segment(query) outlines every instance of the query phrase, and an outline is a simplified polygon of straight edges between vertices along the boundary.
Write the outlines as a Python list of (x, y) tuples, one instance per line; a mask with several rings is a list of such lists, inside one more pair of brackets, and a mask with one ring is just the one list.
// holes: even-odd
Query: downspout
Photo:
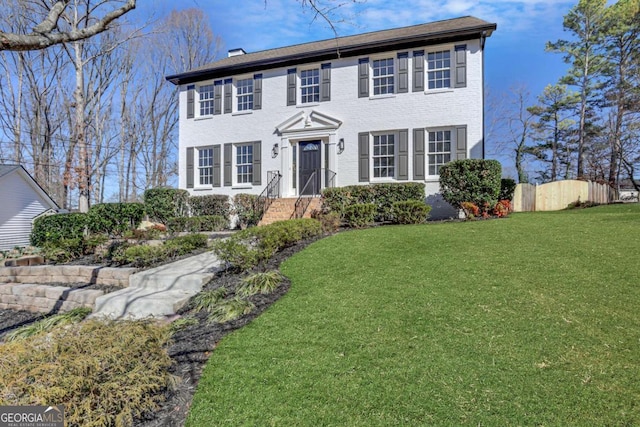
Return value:
[(487, 36), (486, 31), (482, 31), (480, 39), (480, 44), (482, 56), (482, 109), (483, 114), (482, 129), (482, 138), (483, 142), (482, 147), (482, 159), (485, 159), (485, 148), (486, 144), (485, 133), (485, 122), (486, 118), (485, 103), (485, 59), (484, 48)]

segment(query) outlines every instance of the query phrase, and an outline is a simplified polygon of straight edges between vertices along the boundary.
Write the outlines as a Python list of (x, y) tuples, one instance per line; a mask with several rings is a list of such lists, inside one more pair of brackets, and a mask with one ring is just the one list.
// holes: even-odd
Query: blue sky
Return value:
[[(323, 0), (323, 4), (330, 5), (344, 4), (333, 15), (338, 21), (336, 27), (339, 35), (349, 35), (404, 26), (470, 15), (498, 24), (498, 29), (487, 42), (486, 55), (486, 81), (492, 93), (498, 93), (514, 85), (526, 84), (534, 95), (540, 93), (545, 86), (556, 82), (565, 72), (567, 68), (559, 54), (545, 53), (544, 49), (546, 41), (553, 41), (566, 36), (562, 29), (562, 17), (578, 1), (547, 0), (369, 0), (356, 3), (339, 0)], [(178, 7), (174, 0), (155, 0), (151, 2), (141, 0), (134, 14), (140, 18), (151, 15), (160, 18), (174, 8), (199, 7), (209, 16), (213, 32), (222, 38), (223, 44), (219, 57), (225, 57), (227, 49), (240, 47), (249, 52), (330, 38), (334, 36), (330, 27), (321, 20), (313, 21), (313, 14), (310, 9), (304, 9), (297, 0), (183, 0)]]

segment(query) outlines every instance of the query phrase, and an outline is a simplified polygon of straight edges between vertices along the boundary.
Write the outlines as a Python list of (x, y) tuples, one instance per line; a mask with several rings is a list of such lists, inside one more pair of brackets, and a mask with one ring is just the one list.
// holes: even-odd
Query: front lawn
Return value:
[(251, 324), (225, 338), (213, 354), (200, 381), (186, 426), (241, 425), (310, 426), (475, 425), (640, 425), (640, 271), (636, 263), (640, 248), (640, 205), (618, 205), (552, 213), (517, 214), (502, 220), (383, 227), (343, 233), (317, 242), (284, 263), (281, 270), (292, 281), (290, 292)]

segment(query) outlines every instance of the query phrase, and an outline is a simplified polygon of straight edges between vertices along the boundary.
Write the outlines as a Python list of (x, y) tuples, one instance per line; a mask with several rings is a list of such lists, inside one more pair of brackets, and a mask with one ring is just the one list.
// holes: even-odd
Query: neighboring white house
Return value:
[(166, 77), (179, 87), (179, 186), (194, 195), (251, 193), (260, 194), (274, 175), (280, 174), (279, 190), (282, 197), (296, 197), (302, 194), (318, 194), (323, 187), (386, 182), (424, 182), (427, 196), (439, 192), (438, 172), (441, 165), (455, 159), (484, 158), (484, 45), (497, 25), (472, 16), (249, 53), (241, 49), (229, 50), (229, 57), (190, 71)]
[(28, 246), (33, 220), (44, 213), (51, 210), (57, 210), (58, 206), (36, 182), (22, 166), (0, 164), (0, 250), (8, 250), (17, 246), (21, 247)]

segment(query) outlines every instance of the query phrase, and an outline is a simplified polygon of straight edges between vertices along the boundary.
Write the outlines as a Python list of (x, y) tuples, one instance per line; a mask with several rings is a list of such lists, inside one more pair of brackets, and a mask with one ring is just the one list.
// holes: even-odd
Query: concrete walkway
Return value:
[(190, 298), (200, 292), (205, 284), (212, 279), (216, 272), (220, 270), (222, 265), (213, 252), (209, 251), (205, 253), (131, 275), (129, 279), (129, 287), (97, 298), (92, 317), (99, 317), (115, 319), (138, 319), (150, 317), (161, 317), (173, 314), (187, 303)]

